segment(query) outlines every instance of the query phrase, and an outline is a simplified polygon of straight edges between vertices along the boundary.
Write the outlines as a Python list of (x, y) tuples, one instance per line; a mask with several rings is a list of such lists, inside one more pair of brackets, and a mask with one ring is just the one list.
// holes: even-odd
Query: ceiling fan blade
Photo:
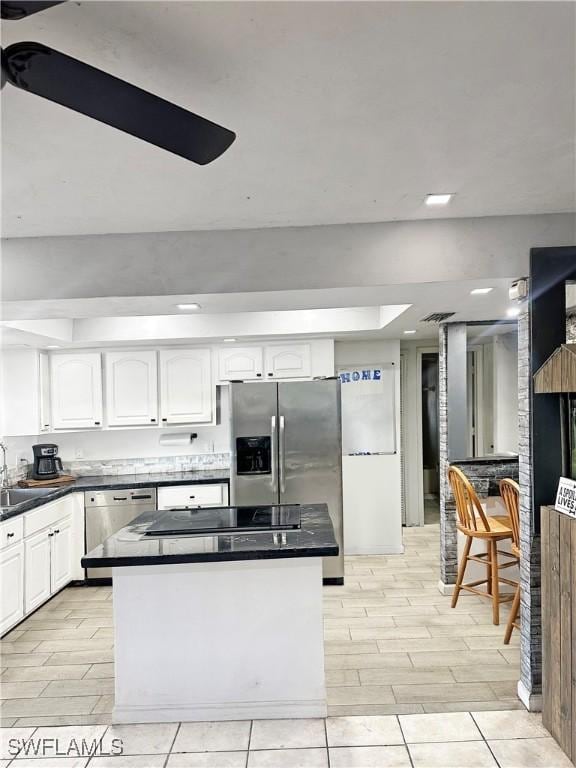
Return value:
[(0, 10), (1, 18), (7, 20), (18, 20), (47, 9), (58, 4), (61, 4), (67, 0), (3, 0), (0, 4)]
[(20, 42), (5, 48), (3, 60), (8, 80), (11, 84), (64, 106), (201, 165), (209, 163), (221, 155), (232, 143), (236, 137), (235, 133), (187, 110), (76, 59), (38, 43)]

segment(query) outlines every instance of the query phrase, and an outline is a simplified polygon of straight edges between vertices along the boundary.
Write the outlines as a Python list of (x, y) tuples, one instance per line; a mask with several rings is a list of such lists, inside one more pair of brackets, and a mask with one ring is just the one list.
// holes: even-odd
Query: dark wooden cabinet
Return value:
[(542, 641), (543, 663), (543, 723), (572, 761), (576, 760), (576, 521), (550, 507), (542, 507), (541, 512), (542, 584)]

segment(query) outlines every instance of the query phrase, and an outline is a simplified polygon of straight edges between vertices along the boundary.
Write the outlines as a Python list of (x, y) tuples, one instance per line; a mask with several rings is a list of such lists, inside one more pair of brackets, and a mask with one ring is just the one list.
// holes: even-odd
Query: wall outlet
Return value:
[(74, 453), (74, 458), (80, 460), (84, 458), (84, 452), (82, 448), (75, 448)]
[(15, 464), (18, 468), (19, 467), (23, 464), (27, 464), (31, 462), (31, 457), (30, 457), (24, 452), (18, 452), (16, 456), (16, 460)]

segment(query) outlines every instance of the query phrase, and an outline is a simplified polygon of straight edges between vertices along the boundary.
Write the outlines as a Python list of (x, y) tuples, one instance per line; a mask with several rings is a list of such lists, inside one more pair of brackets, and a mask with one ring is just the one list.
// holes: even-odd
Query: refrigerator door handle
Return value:
[(276, 426), (276, 416), (272, 415), (271, 418), (271, 482), (270, 480), (271, 487), (274, 492), (278, 492), (278, 479), (277, 454), (276, 447), (277, 443)]
[(285, 433), (285, 420), (283, 414), (279, 418), (279, 467), (280, 489), (281, 494), (285, 492), (285, 447), (284, 443)]

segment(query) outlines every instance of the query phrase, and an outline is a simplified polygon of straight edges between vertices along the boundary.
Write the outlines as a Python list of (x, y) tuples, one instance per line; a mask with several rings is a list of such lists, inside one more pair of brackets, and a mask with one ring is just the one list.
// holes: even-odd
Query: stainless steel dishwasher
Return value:
[[(155, 510), (157, 506), (157, 494), (155, 488), (139, 488), (118, 490), (85, 492), (85, 521), (86, 551), (89, 552), (118, 530), (125, 526), (143, 512)], [(112, 574), (111, 569), (101, 568), (86, 569), (87, 580), (96, 580), (110, 579)]]

